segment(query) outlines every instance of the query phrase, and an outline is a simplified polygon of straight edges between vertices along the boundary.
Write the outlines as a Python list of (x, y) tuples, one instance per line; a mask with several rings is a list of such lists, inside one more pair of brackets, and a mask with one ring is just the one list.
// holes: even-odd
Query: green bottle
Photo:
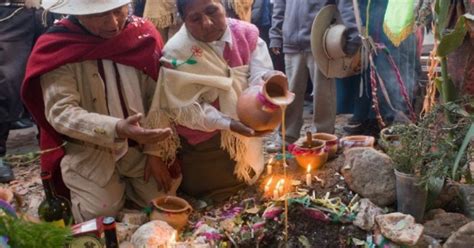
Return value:
[(72, 215), (71, 211), (70, 202), (65, 198), (56, 194), (52, 182), (52, 175), (48, 172), (41, 172), (41, 178), (46, 196), (39, 206), (38, 211), (39, 216), (42, 221), (51, 222), (59, 226), (64, 227), (67, 225), (72, 225), (74, 221)]

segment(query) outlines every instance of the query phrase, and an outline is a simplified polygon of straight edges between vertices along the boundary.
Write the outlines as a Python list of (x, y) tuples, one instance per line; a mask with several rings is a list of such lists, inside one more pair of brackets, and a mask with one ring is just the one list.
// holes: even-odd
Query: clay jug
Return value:
[(252, 87), (243, 92), (239, 98), (237, 104), (237, 114), (240, 121), (244, 124), (256, 131), (266, 131), (275, 129), (281, 123), (282, 117), (282, 111), (281, 106), (285, 106), (289, 104), (293, 101), (295, 96), (294, 93), (288, 91), (288, 81), (285, 75), (276, 72), (267, 79), (261, 88), (256, 87)]
[(157, 198), (156, 198), (151, 201), (153, 208), (149, 218), (152, 220), (159, 220), (167, 222), (172, 227), (177, 230), (181, 230), (187, 224), (189, 215), (193, 209), (187, 201), (179, 197), (173, 196), (162, 196)]

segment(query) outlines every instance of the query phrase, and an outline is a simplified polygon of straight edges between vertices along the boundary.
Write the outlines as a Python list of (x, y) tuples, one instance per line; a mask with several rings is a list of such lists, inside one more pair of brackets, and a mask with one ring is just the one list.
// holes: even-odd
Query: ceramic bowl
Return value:
[(325, 147), (325, 142), (318, 140), (313, 140), (312, 143), (313, 143), (310, 147), (301, 144), (307, 139), (301, 139), (289, 146), (289, 150), (295, 158), (299, 166), (306, 170), (309, 164), (312, 170), (316, 169), (323, 165), (328, 159), (328, 153)]
[(336, 154), (338, 147), (338, 137), (334, 135), (327, 133), (315, 133), (311, 135), (314, 140), (320, 140), (324, 142), (325, 144), (326, 149), (328, 152), (329, 159), (330, 158), (334, 158)]
[(182, 230), (187, 224), (189, 216), (193, 209), (187, 201), (179, 197), (173, 196), (164, 196), (153, 199), (151, 203), (153, 207), (152, 212), (150, 215), (150, 220), (161, 220), (166, 222), (176, 230)]
[(340, 145), (343, 149), (347, 149), (355, 147), (373, 147), (374, 145), (375, 140), (373, 136), (358, 135), (355, 135), (351, 136), (346, 136), (340, 139)]

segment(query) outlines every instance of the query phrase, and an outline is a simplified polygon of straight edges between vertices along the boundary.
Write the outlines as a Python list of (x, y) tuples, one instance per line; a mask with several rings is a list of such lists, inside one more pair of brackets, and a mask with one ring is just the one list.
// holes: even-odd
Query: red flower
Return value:
[(196, 46), (192, 46), (191, 50), (193, 55), (199, 57), (203, 56), (202, 55), (203, 51), (200, 47)]

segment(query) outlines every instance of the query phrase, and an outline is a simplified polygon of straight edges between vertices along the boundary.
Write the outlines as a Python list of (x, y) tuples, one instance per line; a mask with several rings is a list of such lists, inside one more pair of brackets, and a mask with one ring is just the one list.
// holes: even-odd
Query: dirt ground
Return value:
[[(7, 187), (13, 190), (21, 201), (16, 207), (33, 216), (37, 216), (37, 209), (44, 195), (39, 174), (39, 161), (32, 153), (38, 150), (36, 135), (38, 131), (34, 128), (19, 130), (12, 130), (7, 145), (8, 153), (6, 159), (12, 163), (16, 179), (8, 184), (0, 187)], [(308, 243), (313, 247), (351, 247), (350, 238), (365, 239), (365, 232), (350, 224), (326, 222), (318, 221), (308, 217), (303, 208), (296, 204), (292, 204), (289, 209), (288, 227), (289, 237), (288, 243), (289, 247), (303, 247)], [(347, 187), (342, 176), (338, 172), (344, 161), (343, 156), (339, 155), (338, 157), (327, 162), (325, 166), (313, 172), (321, 181), (313, 181), (312, 187), (306, 189), (310, 192), (314, 191), (315, 197), (323, 197), (329, 192), (332, 197), (339, 197), (346, 205), (355, 196)], [(282, 240), (284, 227), (281, 221), (266, 225), (266, 235), (258, 239), (250, 240), (237, 244), (241, 247), (278, 247), (282, 245)], [(262, 186), (267, 177), (263, 176), (255, 186), (248, 188), (242, 198), (251, 197), (258, 199), (259, 204), (265, 201), (262, 197)], [(288, 176), (294, 180), (304, 182), (305, 171), (297, 165), (294, 160), (289, 159)], [(346, 115), (338, 115), (337, 119), (336, 134), (341, 138), (344, 134), (342, 127), (350, 116)], [(274, 174), (282, 173), (282, 167), (274, 167)], [(305, 120), (307, 124), (310, 118), (309, 111), (306, 111)], [(197, 211), (194, 217), (195, 219), (203, 215)]]

